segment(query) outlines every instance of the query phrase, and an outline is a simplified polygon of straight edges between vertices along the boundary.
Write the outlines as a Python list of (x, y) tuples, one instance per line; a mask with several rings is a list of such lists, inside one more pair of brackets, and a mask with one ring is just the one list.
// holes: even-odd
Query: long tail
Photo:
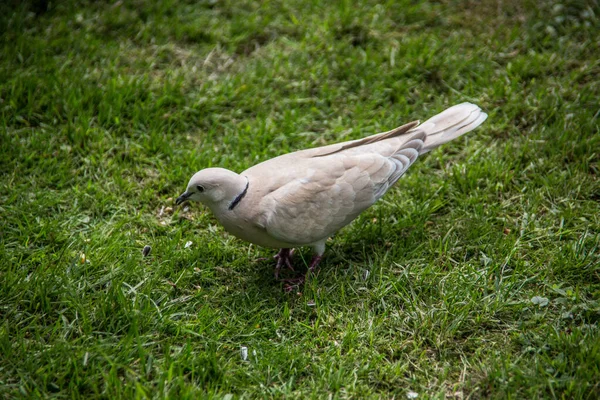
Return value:
[(451, 107), (437, 115), (429, 119), (422, 124), (413, 129), (413, 132), (423, 131), (427, 135), (424, 145), (419, 154), (427, 153), (439, 146), (457, 138), (464, 134), (473, 130), (483, 123), (487, 119), (487, 114), (482, 111), (477, 105), (466, 102)]

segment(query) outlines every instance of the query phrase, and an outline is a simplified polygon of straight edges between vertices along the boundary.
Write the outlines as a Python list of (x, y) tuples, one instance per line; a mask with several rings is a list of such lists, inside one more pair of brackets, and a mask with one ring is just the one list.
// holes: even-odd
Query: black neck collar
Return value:
[(249, 185), (249, 181), (246, 177), (247, 181), (247, 183), (245, 188), (242, 193), (239, 194), (228, 207), (229, 210), (233, 210), (241, 201), (245, 196), (247, 193)]

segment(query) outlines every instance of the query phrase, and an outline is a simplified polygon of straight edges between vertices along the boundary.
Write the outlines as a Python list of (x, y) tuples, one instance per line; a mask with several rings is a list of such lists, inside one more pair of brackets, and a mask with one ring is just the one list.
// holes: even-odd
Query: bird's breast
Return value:
[(269, 235), (267, 231), (259, 226), (252, 219), (241, 217), (232, 211), (217, 217), (227, 232), (243, 240), (263, 247), (280, 248), (293, 247), (293, 245), (289, 243), (285, 243), (278, 240)]

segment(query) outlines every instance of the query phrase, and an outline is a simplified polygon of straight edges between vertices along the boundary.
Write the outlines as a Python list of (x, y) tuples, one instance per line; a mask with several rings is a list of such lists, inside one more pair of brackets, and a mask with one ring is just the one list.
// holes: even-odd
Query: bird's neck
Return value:
[(249, 187), (249, 182), (247, 177), (238, 175), (235, 178), (230, 180), (227, 185), (220, 188), (222, 192), (217, 201), (206, 204), (215, 215), (222, 215), (227, 212), (233, 210), (242, 203)]
[(231, 202), (228, 207), (229, 210), (232, 210), (243, 200), (247, 193), (249, 188), (249, 181), (247, 177), (244, 177), (246, 181), (245, 185), (243, 190), (239, 192)]

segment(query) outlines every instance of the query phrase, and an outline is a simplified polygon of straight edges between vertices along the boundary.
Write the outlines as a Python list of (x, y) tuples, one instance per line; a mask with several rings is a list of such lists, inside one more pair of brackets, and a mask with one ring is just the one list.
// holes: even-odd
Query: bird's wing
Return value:
[(294, 165), (286, 169), (288, 174), (284, 184), (273, 188), (259, 203), (262, 214), (260, 224), (271, 236), (287, 243), (310, 244), (328, 237), (349, 223), (381, 197), (400, 177), (417, 158), (426, 136), (422, 133), (418, 133), (401, 141), (380, 141), (355, 147), (314, 158), (297, 157), (294, 161)]
[[(386, 132), (379, 133), (360, 139), (343, 142), (310, 149), (303, 150), (297, 153), (305, 156), (316, 157), (322, 157), (334, 154), (343, 151), (351, 149), (356, 149), (363, 146), (372, 144), (393, 138), (400, 138), (408, 133), (413, 129), (419, 125), (420, 121), (413, 121)], [(359, 151), (364, 151), (365, 149), (360, 148)]]
[(310, 244), (328, 237), (350, 222), (382, 196), (404, 173), (419, 155), (427, 152), (474, 129), (488, 117), (476, 104), (463, 103), (452, 107), (431, 118), (421, 125), (416, 121), (387, 132), (352, 141), (287, 154), (259, 164), (241, 173), (252, 177), (262, 188), (254, 210), (259, 217), (252, 219), (272, 236), (286, 243)]
[(411, 137), (417, 132), (423, 132), (426, 136), (425, 144), (419, 154), (425, 153), (439, 146), (457, 138), (481, 125), (487, 119), (487, 114), (482, 111), (479, 106), (466, 102), (451, 107), (436, 115), (419, 125), (419, 121), (414, 121), (396, 128), (390, 131), (369, 136), (362, 139), (344, 142), (297, 152), (312, 157), (322, 157), (344, 151), (359, 152), (365, 151), (365, 148), (378, 143), (401, 143)]

